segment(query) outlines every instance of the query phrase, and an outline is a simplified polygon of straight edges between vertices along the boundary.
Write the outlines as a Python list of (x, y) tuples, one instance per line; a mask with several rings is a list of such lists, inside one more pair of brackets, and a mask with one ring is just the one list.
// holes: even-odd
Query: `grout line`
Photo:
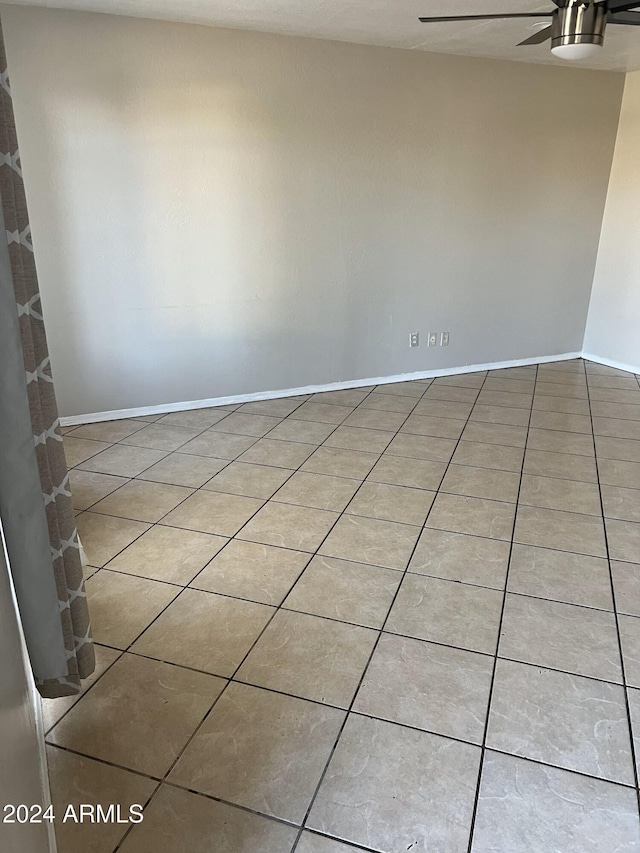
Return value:
[[(343, 721), (310, 801), (301, 825), (300, 831), (292, 849), (291, 853), (295, 853), (310, 814), (337, 748), (359, 692), (375, 654), (386, 624), (403, 585), (411, 561), (420, 541), (428, 517), (435, 504), (435, 498), (427, 516), (406, 563), (402, 578), (394, 594), (377, 637), (356, 687)], [(458, 438), (450, 459), (443, 472), (438, 487), (438, 491), (441, 486), (454, 454), (461, 439)], [(476, 394), (476, 401), (486, 381), (486, 374), (481, 385)], [(469, 412), (469, 416), (466, 421), (465, 428), (468, 423), (471, 412)]]
[[(620, 632), (619, 617), (616, 601), (616, 593), (611, 563), (608, 533), (605, 518), (604, 504), (602, 494), (602, 488), (600, 483), (597, 451), (596, 447), (596, 471), (598, 475), (598, 485), (600, 497), (603, 529), (611, 593), (613, 604), (621, 674), (628, 728), (630, 747), (630, 753), (636, 790), (639, 784), (638, 768), (631, 711), (629, 701), (625, 662)], [(597, 446), (594, 438), (594, 448)], [(588, 404), (591, 405), (590, 395)], [(588, 395), (589, 387), (587, 382)]]
[[(472, 847), (480, 795), (485, 755), (487, 748), (487, 739), (493, 694), (495, 685), (499, 649), (506, 605), (509, 577), (519, 506), (517, 506), (514, 515), (510, 547), (505, 578), (505, 585), (500, 616), (498, 624), (494, 659), (486, 712), (479, 764), (477, 781), (469, 834), (468, 853), (472, 853)], [(525, 459), (533, 410), (533, 399), (527, 428), (527, 438), (525, 444)], [(524, 463), (521, 471), (518, 492), (518, 504), (524, 476)], [(536, 386), (538, 373), (536, 368)]]

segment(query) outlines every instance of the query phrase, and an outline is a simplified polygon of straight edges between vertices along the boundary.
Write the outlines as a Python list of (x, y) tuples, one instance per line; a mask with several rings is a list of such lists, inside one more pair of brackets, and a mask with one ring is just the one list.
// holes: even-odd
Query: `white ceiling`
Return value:
[[(233, 28), (445, 53), (560, 65), (569, 64), (553, 57), (547, 44), (517, 48), (516, 43), (534, 33), (536, 19), (432, 24), (420, 24), (418, 15), (473, 14), (552, 10), (551, 0), (12, 0), (17, 5), (29, 5), (102, 12)], [(609, 25), (604, 48), (596, 58), (572, 64), (595, 69), (630, 71), (640, 69), (640, 28)]]

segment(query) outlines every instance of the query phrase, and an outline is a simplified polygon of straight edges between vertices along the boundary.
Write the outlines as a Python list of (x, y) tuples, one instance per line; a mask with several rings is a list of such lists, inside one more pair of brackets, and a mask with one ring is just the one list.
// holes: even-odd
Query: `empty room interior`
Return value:
[(640, 848), (640, 0), (183, 0), (23, 0), (0, 6), (0, 191), (4, 221), (0, 251), (0, 739), (0, 850), (8, 853), (634, 853)]

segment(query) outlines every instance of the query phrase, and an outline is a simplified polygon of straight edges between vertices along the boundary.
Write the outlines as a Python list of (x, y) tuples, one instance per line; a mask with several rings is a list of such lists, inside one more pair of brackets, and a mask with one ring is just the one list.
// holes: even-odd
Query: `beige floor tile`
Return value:
[(294, 411), (291, 416), (294, 419), (312, 421), (321, 423), (340, 424), (352, 413), (353, 407), (340, 406), (336, 405), (312, 402), (306, 402)]
[(465, 387), (475, 389), (481, 388), (487, 375), (486, 371), (479, 371), (468, 374), (456, 374), (447, 376), (439, 377), (433, 380), (433, 384), (450, 385), (458, 387)]
[(385, 626), (386, 631), (478, 652), (494, 654), (496, 650), (503, 594), (497, 591), (429, 577), (406, 574)]
[(450, 464), (441, 487), (442, 492), (460, 495), (490, 499), (516, 503), (520, 482), (520, 474), (514, 472), (472, 467), (464, 465)]
[(358, 408), (344, 420), (344, 426), (363, 428), (376, 429), (386, 431), (397, 431), (406, 419), (407, 415), (403, 413), (381, 411), (372, 409)]
[(335, 425), (331, 424), (325, 424), (309, 421), (301, 421), (289, 418), (283, 421), (269, 433), (269, 438), (272, 439), (317, 445), (321, 444), (332, 435), (336, 429)]
[(295, 473), (278, 491), (273, 497), (273, 501), (340, 512), (344, 509), (360, 485), (359, 481), (339, 476), (328, 476), (321, 474), (300, 471)]
[(582, 514), (520, 505), (518, 509), (514, 535), (514, 542), (603, 557), (607, 556), (602, 518)]
[(465, 850), (468, 843), (480, 757), (480, 748), (428, 733), (414, 730), (383, 721), (353, 715), (348, 720), (332, 758), (307, 822), (308, 827), (378, 850), (454, 853)]
[(631, 688), (627, 688), (627, 692), (629, 707), (630, 717), (637, 771), (640, 772), (640, 690)]
[(289, 609), (340, 620), (373, 628), (381, 628), (402, 577), (398, 572), (374, 566), (320, 556), (315, 556), (285, 600), (283, 606)]
[(370, 394), (372, 387), (367, 389), (363, 388), (357, 389), (339, 389), (332, 391), (322, 392), (312, 395), (310, 402), (322, 403), (350, 407), (355, 407), (362, 403)]
[(625, 521), (640, 522), (640, 490), (634, 489), (627, 489), (618, 487), (602, 486), (602, 498), (604, 509), (604, 516)]
[(620, 615), (618, 619), (619, 629), (626, 680), (627, 684), (633, 687), (640, 688), (640, 619), (636, 617), (624, 615)]
[(488, 390), (482, 390), (479, 395), (476, 402), (481, 405), (503, 406), (511, 408), (521, 408), (530, 410), (532, 403), (532, 397), (530, 393), (519, 393)]
[(186, 589), (153, 623), (133, 645), (132, 650), (140, 654), (224, 677), (231, 676), (267, 624), (275, 610), (265, 605), (193, 589)]
[(118, 444), (103, 450), (80, 465), (81, 470), (90, 471), (126, 477), (135, 477), (161, 460), (167, 455), (166, 451)]
[(327, 556), (389, 568), (401, 570), (406, 568), (420, 531), (420, 527), (358, 516), (343, 515), (320, 547), (320, 553)]
[(639, 830), (635, 794), (631, 789), (510, 756), (488, 751), (485, 756), (471, 853), (546, 853), (555, 849), (564, 853), (601, 853), (605, 848), (608, 853), (625, 853), (638, 847)]
[(515, 544), (512, 551), (508, 587), (509, 591), (572, 604), (609, 610), (613, 610), (608, 565), (606, 559), (537, 547)]
[(157, 777), (164, 776), (226, 684), (222, 679), (127, 653), (119, 659), (87, 694), (58, 724), (48, 736), (54, 743), (102, 760)]
[(144, 423), (127, 419), (123, 419), (87, 424), (73, 428), (71, 435), (75, 438), (89, 439), (108, 443), (109, 444), (118, 442), (145, 427)]
[(125, 650), (180, 592), (180, 587), (103, 569), (86, 581), (86, 590), (91, 618), (92, 637), (98, 643)]
[(409, 572), (503, 590), (505, 584), (510, 548), (509, 542), (427, 528), (422, 533), (417, 547), (412, 557), (409, 567)]
[(594, 421), (598, 418), (610, 418), (630, 420), (640, 420), (640, 405), (613, 403), (592, 401), (591, 405), (591, 409)]
[(327, 704), (348, 708), (355, 693), (378, 636), (377, 632), (367, 628), (288, 610), (279, 610), (238, 671), (236, 678), (240, 681)]
[[(77, 755), (50, 745), (47, 749), (47, 758), (53, 806), (56, 818), (55, 829), (58, 850), (62, 853), (112, 853), (128, 829), (127, 823), (132, 805), (144, 805), (154, 791), (156, 783), (152, 780), (83, 756)], [(90, 804), (94, 805), (101, 804), (106, 812), (110, 804), (119, 804), (122, 824), (115, 820), (99, 823), (89, 821), (75, 822), (71, 819), (64, 821), (65, 812), (70, 805), (78, 815), (80, 804)]]
[(482, 743), (493, 670), (493, 657), (408, 638), (383, 634), (377, 647), (355, 701), (354, 710), (375, 717), (476, 743)]
[(494, 444), (509, 447), (524, 448), (527, 440), (527, 428), (515, 425), (497, 424), (491, 424), (475, 421), (467, 424), (462, 434), (463, 440), (467, 441), (490, 444)]
[(529, 394), (533, 395), (535, 384), (535, 377), (529, 378), (521, 378), (516, 379), (507, 377), (498, 377), (490, 374), (482, 386), (483, 390), (492, 391), (514, 392), (520, 394)]
[(448, 418), (431, 417), (412, 414), (402, 426), (400, 432), (405, 433), (451, 439), (459, 439), (467, 421)]
[(466, 465), (476, 467), (508, 471), (519, 473), (522, 468), (524, 452), (522, 448), (508, 447), (499, 445), (476, 442), (461, 441), (456, 448), (451, 461), (456, 464)]
[(636, 405), (640, 404), (640, 391), (614, 389), (594, 387), (590, 389), (590, 399), (593, 401), (606, 402), (631, 405)]
[(267, 439), (260, 439), (247, 451), (242, 454), (239, 461), (249, 463), (279, 467), (290, 469), (297, 469), (316, 449), (315, 444), (307, 444), (288, 441), (282, 441)]
[(79, 536), (89, 561), (89, 565), (100, 567), (104, 565), (148, 529), (150, 524), (107, 516), (88, 511), (77, 516), (76, 523)]
[(204, 430), (209, 428), (229, 415), (229, 411), (225, 408), (205, 408), (172, 413), (162, 416), (159, 420), (159, 424), (164, 425), (176, 426), (190, 429), (200, 429)]
[(166, 525), (226, 536), (233, 536), (260, 508), (264, 502), (257, 499), (206, 491), (198, 491), (181, 504), (178, 508), (167, 515), (162, 522)]
[(533, 406), (533, 410), (573, 414), (584, 416), (589, 416), (589, 401), (581, 399), (565, 398), (536, 393), (534, 397)]
[(620, 487), (640, 489), (640, 463), (636, 463), (616, 460), (602, 459), (598, 459), (598, 468), (601, 484)]
[(564, 383), (544, 381), (544, 379), (540, 379), (536, 383), (536, 393), (551, 396), (556, 396), (564, 398), (570, 398), (588, 400), (588, 395), (586, 385), (582, 383), (575, 384), (575, 383), (568, 384)]
[(150, 522), (157, 522), (193, 493), (192, 489), (183, 487), (136, 480), (132, 480), (97, 503), (93, 508), (95, 512), (134, 520)]
[(87, 509), (107, 495), (111, 493), (127, 482), (127, 478), (110, 476), (109, 475), (83, 471), (76, 469), (69, 472), (71, 490), (74, 510), (81, 511)]
[(593, 436), (555, 430), (541, 429), (530, 429), (527, 442), (527, 449), (534, 450), (577, 455), (591, 457), (595, 455)]
[(243, 435), (235, 435), (207, 430), (184, 444), (180, 448), (181, 453), (212, 457), (220, 459), (233, 460), (242, 454), (255, 444), (257, 438)]
[(108, 568), (129, 574), (180, 585), (187, 585), (196, 575), (218, 552), (229, 541), (224, 537), (171, 527), (154, 526), (108, 563)]
[(526, 474), (566, 479), (597, 484), (597, 473), (594, 459), (584, 456), (534, 450), (527, 449), (523, 469)]
[(625, 562), (611, 561), (611, 569), (616, 599), (616, 608), (618, 612), (635, 616), (640, 616), (640, 564)]
[(74, 706), (87, 691), (119, 656), (122, 652), (97, 644), (94, 645), (96, 664), (95, 670), (87, 679), (82, 680), (82, 693), (54, 699), (41, 698), (41, 705), (45, 733), (54, 726), (70, 708)]
[(425, 392), (421, 401), (437, 400), (457, 402), (474, 404), (479, 392), (478, 389), (473, 389), (433, 383)]
[(374, 392), (367, 396), (365, 400), (360, 405), (360, 409), (368, 409), (408, 414), (412, 411), (416, 404), (416, 398), (392, 394), (378, 393)]
[(357, 848), (339, 841), (317, 834), (305, 830), (302, 834), (295, 853), (357, 853), (362, 848)]
[(383, 394), (405, 396), (419, 398), (423, 395), (426, 387), (430, 384), (428, 380), (412, 380), (410, 381), (383, 383), (375, 387), (375, 392)]
[(553, 430), (559, 430), (568, 432), (585, 434), (590, 436), (592, 432), (591, 418), (587, 415), (579, 415), (561, 412), (549, 412), (536, 410), (532, 413), (531, 422), (531, 427), (536, 429)]
[(632, 375), (624, 376), (603, 375), (593, 374), (589, 377), (589, 389), (600, 388), (607, 388), (632, 391), (636, 393), (640, 390), (637, 382)]
[(640, 440), (640, 421), (628, 419), (594, 417), (593, 421), (594, 425), (594, 432), (596, 436), (604, 436), (625, 439)]
[(234, 412), (211, 427), (211, 431), (258, 437), (263, 437), (281, 422), (282, 418), (241, 412)]
[(403, 433), (399, 433), (391, 442), (384, 453), (388, 455), (400, 456), (439, 462), (449, 462), (456, 445), (456, 440)]
[(316, 473), (346, 477), (362, 480), (365, 478), (379, 458), (377, 454), (331, 447), (322, 446), (316, 449), (314, 453), (302, 464), (302, 470)]
[(597, 484), (526, 474), (524, 473), (519, 498), (519, 502), (524, 505), (574, 512), (598, 516), (602, 514), (599, 488)]
[(632, 562), (637, 562), (640, 551), (640, 523), (631, 522), (606, 519), (606, 526), (609, 549), (609, 555), (611, 559)]
[(302, 821), (344, 719), (344, 711), (239, 683), (231, 683), (170, 774), (169, 780), (215, 797), (294, 822)]
[(71, 468), (92, 458), (111, 447), (110, 443), (78, 438), (76, 438), (72, 435), (65, 435), (63, 444), (66, 460), (68, 467)]
[(598, 458), (640, 463), (640, 441), (630, 439), (602, 437), (596, 435), (595, 440)]
[(501, 656), (532, 664), (615, 682), (621, 682), (621, 672), (615, 618), (613, 613), (552, 601), (518, 595), (508, 594), (506, 598), (499, 650)]
[(338, 518), (338, 513), (298, 506), (269, 502), (241, 531), (238, 538), (249, 541), (302, 551), (315, 551)]
[(358, 515), (385, 520), (417, 525), (423, 525), (435, 497), (435, 492), (367, 481), (360, 488), (355, 496), (346, 509), (347, 514)]
[(285, 418), (297, 409), (308, 399), (308, 394), (289, 398), (283, 398), (255, 401), (243, 404), (238, 411), (244, 412)]
[(430, 399), (420, 401), (411, 414), (430, 417), (447, 418), (467, 421), (474, 404)]
[(624, 690), (621, 686), (504, 660), (498, 660), (493, 691), (487, 738), (488, 747), (612, 781), (632, 785), (634, 781)]
[(325, 447), (334, 447), (347, 450), (371, 452), (378, 454), (384, 451), (394, 436), (393, 432), (354, 427), (340, 426), (324, 442)]
[(396, 457), (383, 455), (375, 465), (367, 477), (368, 481), (432, 490), (437, 490), (441, 482), (447, 467), (445, 463), (432, 462), (424, 460), (416, 460), (403, 457)]
[(159, 462), (142, 472), (137, 478), (150, 481), (197, 488), (202, 486), (212, 477), (229, 464), (228, 460), (222, 460), (209, 457), (204, 457), (176, 452), (170, 454)]
[(303, 570), (309, 559), (310, 554), (261, 544), (232, 540), (192, 582), (192, 587), (260, 602), (279, 606)]
[(212, 853), (212, 843), (217, 853), (289, 853), (296, 838), (297, 829), (193, 793), (163, 784), (144, 813), (144, 822), (133, 829), (120, 849), (121, 853), (182, 853)]
[(197, 436), (200, 430), (190, 429), (158, 423), (154, 423), (144, 427), (125, 438), (121, 439), (121, 444), (138, 446), (167, 451), (175, 451)]
[(231, 463), (223, 470), (206, 483), (203, 488), (207, 490), (256, 498), (269, 499), (291, 475), (291, 471), (287, 469), (247, 463), (235, 461)]
[(473, 422), (483, 422), (499, 424), (507, 424), (517, 426), (527, 426), (529, 419), (529, 409), (513, 408), (483, 404), (476, 404), (471, 413), (469, 420)]
[(508, 503), (464, 496), (439, 493), (435, 500), (427, 520), (427, 527), (503, 540), (510, 540), (512, 534), (515, 505)]

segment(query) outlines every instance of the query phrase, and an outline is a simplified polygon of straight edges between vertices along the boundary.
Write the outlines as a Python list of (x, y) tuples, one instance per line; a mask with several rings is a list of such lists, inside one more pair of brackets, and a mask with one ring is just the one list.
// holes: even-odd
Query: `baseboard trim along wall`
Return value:
[(290, 397), (336, 390), (353, 389), (366, 386), (386, 384), (452, 375), (569, 360), (582, 357), (581, 351), (548, 356), (534, 357), (494, 363), (467, 365), (388, 376), (338, 382), (295, 388), (253, 393), (241, 395), (165, 404), (60, 417), (61, 426), (69, 426), (152, 415), (165, 414), (189, 410), (279, 398)]
[(640, 374), (640, 365), (634, 366), (589, 353), (585, 352), (581, 355), (585, 359), (599, 364), (635, 374)]

